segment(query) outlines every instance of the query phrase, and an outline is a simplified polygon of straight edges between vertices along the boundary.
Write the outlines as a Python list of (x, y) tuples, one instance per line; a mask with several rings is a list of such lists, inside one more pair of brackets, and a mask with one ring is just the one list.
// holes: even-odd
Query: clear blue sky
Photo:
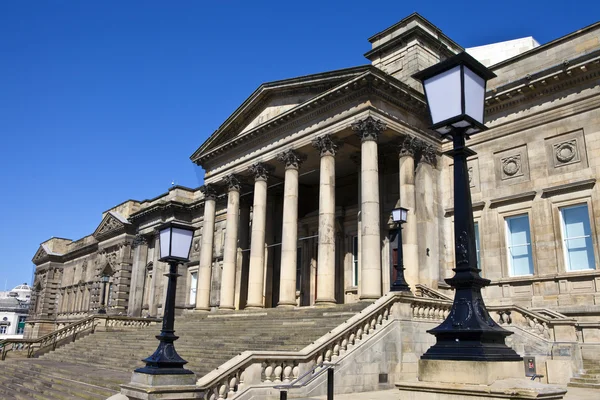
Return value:
[(600, 2), (512, 1), (340, 1), (55, 1), (0, 1), (0, 165), (3, 226), (0, 230), (0, 291), (31, 280), (33, 255), (41, 242), (53, 236), (77, 239), (96, 230), (102, 212), (125, 200), (151, 198), (166, 191), (172, 180), (181, 185), (195, 187), (201, 184), (189, 156), (258, 85), (264, 82), (368, 63), (362, 55), (369, 50), (368, 38), (416, 10), (440, 28), (464, 48), (532, 35), (542, 44), (600, 20)]

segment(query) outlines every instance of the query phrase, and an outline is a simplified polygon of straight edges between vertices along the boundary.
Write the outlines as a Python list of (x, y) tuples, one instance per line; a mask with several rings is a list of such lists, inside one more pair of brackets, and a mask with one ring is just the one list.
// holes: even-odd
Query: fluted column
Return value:
[(414, 293), (415, 287), (419, 280), (418, 239), (417, 217), (416, 208), (415, 175), (415, 156), (417, 152), (422, 146), (422, 141), (412, 136), (406, 136), (399, 146), (399, 189), (400, 197), (398, 206), (408, 209), (408, 213), (407, 222), (403, 224), (402, 228), (403, 252), (403, 263), (405, 267), (405, 279)]
[(379, 187), (378, 156), (378, 147), (377, 143), (378, 137), (387, 127), (384, 123), (369, 116), (353, 124), (352, 128), (361, 138), (361, 244), (361, 300), (374, 300), (382, 296), (381, 284), (381, 243), (380, 220)]
[(198, 270), (197, 281), (196, 302), (195, 306), (196, 310), (210, 311), (210, 296), (211, 274), (213, 255), (214, 232), (215, 226), (216, 196), (217, 196), (215, 188), (211, 185), (203, 185), (200, 189), (204, 195), (205, 204), (199, 263)]
[(220, 309), (235, 309), (235, 286), (238, 233), (238, 227), (240, 208), (240, 183), (238, 179), (235, 175), (229, 175), (224, 179), (228, 185), (228, 198), (226, 222), (226, 226), (221, 283)]
[(250, 259), (248, 285), (248, 299), (246, 308), (264, 308), (263, 292), (264, 286), (265, 265), (264, 261), (265, 253), (266, 217), (267, 195), (267, 181), (269, 173), (268, 167), (264, 164), (260, 163), (256, 163), (250, 167), (250, 171), (254, 174), (255, 179), (254, 192), (254, 198), (252, 214), (251, 242), (250, 247)]
[(293, 150), (288, 150), (278, 155), (277, 159), (285, 164), (285, 174), (282, 227), (281, 261), (280, 272), (280, 289), (278, 306), (283, 307), (296, 305), (296, 276), (298, 221), (298, 169), (304, 157)]
[(437, 160), (437, 156), (433, 146), (423, 144), (419, 163), (416, 169), (415, 177), (417, 197), (419, 200), (416, 205), (419, 224), (418, 227), (418, 233), (419, 241), (422, 245), (418, 255), (419, 274), (418, 283), (424, 284), (430, 287), (435, 287), (439, 279), (439, 259), (438, 246), (434, 245), (438, 242), (438, 236), (436, 226), (434, 203), (434, 171)]
[(332, 139), (330, 135), (325, 135), (314, 139), (313, 144), (320, 152), (320, 179), (319, 202), (318, 250), (317, 273), (317, 293), (316, 304), (321, 305), (336, 304), (335, 293), (335, 154), (337, 150), (337, 146)]

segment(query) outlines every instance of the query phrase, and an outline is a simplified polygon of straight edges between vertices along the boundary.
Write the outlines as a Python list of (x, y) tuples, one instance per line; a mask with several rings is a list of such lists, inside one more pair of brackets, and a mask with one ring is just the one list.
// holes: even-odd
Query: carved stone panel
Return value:
[(550, 174), (569, 172), (589, 167), (588, 166), (584, 138), (582, 129), (577, 131), (565, 133), (545, 139), (545, 144), (548, 168)]
[(479, 167), (479, 161), (477, 157), (472, 159), (468, 160), (467, 168), (468, 172), (469, 182), (470, 188), (472, 193), (481, 191), (480, 190)]
[(515, 147), (497, 152), (494, 155), (497, 182), (501, 183), (510, 184), (517, 183), (529, 180), (529, 168), (528, 161), (527, 148), (526, 144), (521, 146)]

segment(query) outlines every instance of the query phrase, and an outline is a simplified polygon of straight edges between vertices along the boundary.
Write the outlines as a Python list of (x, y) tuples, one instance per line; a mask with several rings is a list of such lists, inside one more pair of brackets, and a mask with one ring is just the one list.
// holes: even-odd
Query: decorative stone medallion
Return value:
[(522, 167), (521, 155), (518, 154), (507, 157), (501, 158), (502, 172), (502, 179), (508, 179), (519, 176), (523, 176)]
[(577, 145), (577, 140), (575, 139), (564, 141), (564, 142), (553, 144), (553, 151), (555, 158), (556, 166), (574, 163), (580, 161)]

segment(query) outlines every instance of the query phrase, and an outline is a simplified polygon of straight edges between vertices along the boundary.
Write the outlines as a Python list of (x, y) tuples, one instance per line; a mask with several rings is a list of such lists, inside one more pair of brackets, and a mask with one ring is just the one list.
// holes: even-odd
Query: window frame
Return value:
[(359, 281), (359, 254), (358, 235), (352, 235), (352, 258), (351, 262), (352, 274), (351, 287), (358, 287)]
[[(590, 205), (586, 201), (577, 203), (565, 205), (557, 205), (558, 216), (560, 228), (560, 246), (562, 249), (563, 258), (562, 256), (564, 271), (568, 273), (572, 273), (592, 271), (596, 270), (597, 261), (596, 249), (594, 237), (593, 221), (590, 217)], [(590, 238), (592, 249), (592, 254), (594, 263), (592, 268), (584, 269), (571, 269), (568, 254), (568, 249), (565, 241), (580, 238), (586, 238), (586, 236)], [(587, 216), (590, 230), (589, 235), (581, 237), (566, 238), (566, 233), (564, 215), (563, 210), (573, 209), (585, 207), (587, 211)]]
[[(535, 243), (531, 221), (531, 216), (529, 212), (517, 212), (513, 213), (501, 215), (504, 221), (504, 231), (505, 251), (507, 266), (508, 277), (513, 278), (519, 278), (535, 276), (536, 274), (536, 264), (534, 254), (534, 248), (533, 243)], [(531, 273), (527, 274), (517, 275), (514, 273), (514, 269), (510, 249), (515, 246), (510, 245), (509, 235), (510, 231), (509, 226), (509, 219), (521, 218), (523, 217), (527, 217), (529, 234), (529, 241), (527, 244), (518, 246), (528, 246), (529, 250), (531, 265)]]

